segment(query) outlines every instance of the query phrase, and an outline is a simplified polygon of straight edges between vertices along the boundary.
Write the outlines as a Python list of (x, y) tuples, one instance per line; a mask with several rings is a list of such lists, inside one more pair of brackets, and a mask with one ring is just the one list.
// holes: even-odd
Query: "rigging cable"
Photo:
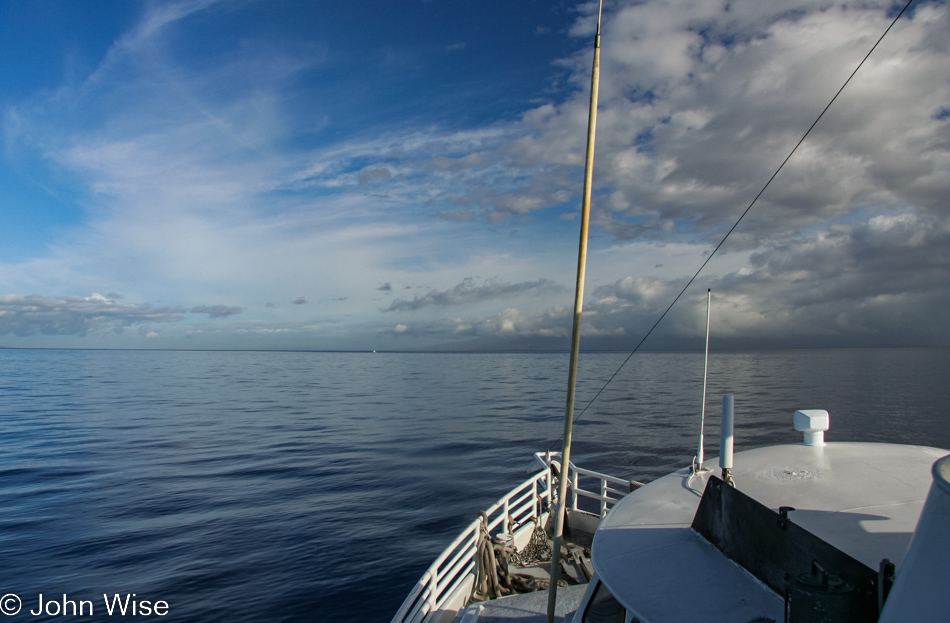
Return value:
[[(750, 203), (740, 216), (679, 293), (622, 363), (575, 418), (574, 422), (580, 419), (630, 360), (695, 280), (713, 257), (719, 250), (783, 168), (859, 70), (896, 23), (915, 0), (909, 0), (897, 15), (825, 107)], [(560, 437), (552, 445), (556, 444)]]

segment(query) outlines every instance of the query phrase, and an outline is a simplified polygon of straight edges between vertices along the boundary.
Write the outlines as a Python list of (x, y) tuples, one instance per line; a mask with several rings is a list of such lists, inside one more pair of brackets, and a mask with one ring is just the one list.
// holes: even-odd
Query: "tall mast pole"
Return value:
[(566, 507), (576, 383), (586, 267), (596, 126), (600, 67), (600, 33), (603, 0), (600, 0), (594, 49), (584, 184), (573, 321), (572, 340), (561, 461), (561, 473), (558, 480), (558, 501), (552, 550), (551, 579), (547, 607), (547, 623), (554, 623), (557, 588), (560, 572), (560, 549), (566, 517)]

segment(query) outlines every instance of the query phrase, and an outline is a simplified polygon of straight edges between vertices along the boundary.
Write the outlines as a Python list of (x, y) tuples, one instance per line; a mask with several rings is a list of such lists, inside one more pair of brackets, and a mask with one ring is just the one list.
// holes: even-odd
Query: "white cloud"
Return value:
[(121, 334), (125, 328), (133, 326), (144, 326), (155, 323), (177, 323), (183, 321), (187, 313), (208, 314), (210, 318), (222, 318), (240, 313), (240, 308), (224, 306), (198, 306), (190, 310), (173, 307), (158, 307), (146, 304), (122, 304), (94, 292), (90, 297), (72, 296), (59, 298), (36, 295), (0, 295), (0, 335), (31, 336), (36, 334), (70, 336), (84, 336), (91, 333), (106, 332)]
[[(561, 61), (577, 91), (538, 102), (517, 120), (448, 128), (407, 123), (382, 132), (348, 134), (332, 143), (294, 141), (325, 122), (295, 118), (285, 103), (303, 74), (327, 61), (327, 51), (310, 55), (288, 48), (235, 47), (232, 55), (197, 68), (176, 63), (171, 44), (175, 30), (203, 11), (240, 9), (207, 2), (152, 5), (139, 25), (119, 40), (88, 80), (7, 109), (3, 119), (7, 154), (39, 155), (79, 184), (83, 221), (50, 244), (48, 255), (0, 266), (5, 292), (46, 292), (33, 302), (46, 316), (27, 316), (23, 295), (9, 301), (0, 331), (77, 334), (154, 322), (177, 323), (191, 311), (215, 320), (243, 313), (228, 329), (248, 335), (359, 331), (452, 340), (493, 337), (563, 337), (570, 326), (564, 294), (551, 284), (573, 282), (574, 248), (561, 248), (577, 209), (587, 120), (589, 49)], [(881, 0), (846, 6), (806, 0), (789, 4), (672, 0), (609, 4), (604, 23), (601, 110), (595, 181), (592, 253), (586, 335), (631, 336), (654, 319), (747, 204), (885, 27), (891, 5)], [(885, 334), (894, 316), (924, 318), (911, 304), (935, 313), (945, 297), (950, 165), (950, 62), (950, 8), (926, 3), (899, 23), (736, 232), (704, 276), (730, 312), (721, 329), (731, 335)], [(585, 3), (570, 31), (580, 38), (592, 36), (594, 3)], [(686, 310), (671, 318), (668, 332), (688, 335), (697, 330), (697, 316)], [(122, 292), (128, 301), (169, 301), (161, 307), (72, 296), (93, 291)], [(314, 320), (313, 305), (273, 305), (266, 302), (304, 300), (333, 301), (332, 315)], [(413, 314), (411, 328), (380, 317), (380, 310)], [(385, 295), (426, 283), (411, 301)], [(498, 275), (478, 286), (464, 276)]]

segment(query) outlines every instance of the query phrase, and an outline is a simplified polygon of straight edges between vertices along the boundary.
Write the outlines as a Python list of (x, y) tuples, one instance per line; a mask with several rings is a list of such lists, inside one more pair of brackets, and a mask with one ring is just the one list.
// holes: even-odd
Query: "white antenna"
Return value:
[(721, 478), (725, 483), (736, 487), (731, 472), (733, 465), (734, 427), (734, 395), (728, 394), (723, 396), (720, 453), (719, 464), (722, 469), (722, 474)]
[(707, 471), (703, 466), (704, 456), (704, 425), (708, 367), (710, 320), (711, 289), (707, 289), (706, 339), (705, 346), (704, 374), (703, 381), (703, 392), (701, 416), (701, 423), (697, 455), (693, 464), (693, 472), (696, 473)]

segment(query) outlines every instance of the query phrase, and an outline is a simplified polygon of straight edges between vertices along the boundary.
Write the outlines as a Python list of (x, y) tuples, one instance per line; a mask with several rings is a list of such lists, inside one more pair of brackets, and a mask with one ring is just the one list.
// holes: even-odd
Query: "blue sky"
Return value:
[[(402, 349), (431, 348), (564, 348), (570, 328), (594, 13), (593, 3), (524, 1), (463, 3), (444, 0), (333, 3), (209, 0), (192, 2), (0, 2), (0, 347)], [(654, 0), (605, 3), (602, 88), (584, 340), (591, 349), (634, 344), (692, 274), (887, 25), (894, 8), (888, 1), (837, 5), (809, 0), (776, 3)], [(713, 333), (722, 346), (873, 346), (950, 344), (947, 309), (950, 302), (950, 62), (946, 40), (950, 19), (947, 2), (921, 2), (898, 25), (658, 331), (655, 346), (701, 347), (706, 287), (714, 291)]]

